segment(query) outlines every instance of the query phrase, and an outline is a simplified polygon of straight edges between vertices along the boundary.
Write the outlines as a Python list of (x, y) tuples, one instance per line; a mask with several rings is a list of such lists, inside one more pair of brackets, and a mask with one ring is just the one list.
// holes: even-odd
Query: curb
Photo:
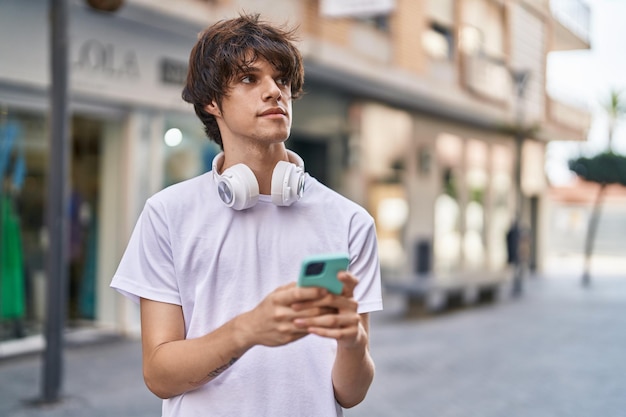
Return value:
[[(66, 330), (64, 337), (64, 347), (76, 347), (101, 343), (126, 339), (123, 334), (107, 329), (85, 328), (83, 329), (76, 329)], [(10, 358), (32, 354), (42, 353), (45, 349), (46, 343), (44, 336), (41, 334), (0, 342), (0, 361)]]

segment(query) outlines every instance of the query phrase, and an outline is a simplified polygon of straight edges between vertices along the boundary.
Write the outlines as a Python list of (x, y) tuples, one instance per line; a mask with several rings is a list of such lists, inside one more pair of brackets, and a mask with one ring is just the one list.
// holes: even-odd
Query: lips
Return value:
[(274, 107), (263, 111), (263, 112), (260, 113), (260, 116), (281, 115), (286, 115), (286, 111), (283, 108), (279, 107)]

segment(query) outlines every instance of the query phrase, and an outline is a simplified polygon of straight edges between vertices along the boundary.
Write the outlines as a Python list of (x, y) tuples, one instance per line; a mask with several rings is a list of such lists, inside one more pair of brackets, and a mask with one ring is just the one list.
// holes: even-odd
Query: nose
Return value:
[(264, 89), (263, 96), (264, 100), (269, 100), (274, 99), (277, 101), (281, 100), (282, 96), (281, 90), (274, 79), (269, 76), (264, 84)]

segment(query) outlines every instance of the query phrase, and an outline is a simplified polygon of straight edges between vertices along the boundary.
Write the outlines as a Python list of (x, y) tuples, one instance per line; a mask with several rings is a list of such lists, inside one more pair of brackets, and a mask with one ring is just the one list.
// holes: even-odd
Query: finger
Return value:
[(303, 319), (321, 316), (328, 315), (338, 314), (338, 309), (324, 306), (325, 307), (315, 307), (302, 310), (298, 311), (293, 315), (293, 319)]
[(357, 327), (349, 327), (351, 328), (339, 329), (313, 328), (309, 328), (309, 333), (322, 337), (335, 339), (339, 345), (348, 348), (359, 347), (364, 347), (367, 349), (368, 342), (367, 341), (367, 336), (362, 334), (360, 329)]
[(294, 320), (295, 325), (300, 328), (340, 328), (357, 327), (360, 320), (359, 314), (326, 314), (321, 316), (307, 317), (301, 317)]
[(346, 297), (350, 298), (354, 296), (354, 289), (358, 283), (358, 280), (350, 272), (346, 271), (340, 271), (337, 275), (337, 279), (343, 283), (342, 295)]
[(358, 302), (353, 298), (349, 298), (343, 295), (335, 295), (328, 293), (325, 297), (307, 302), (293, 304), (292, 307), (295, 311), (301, 311), (309, 309), (319, 308), (323, 307), (330, 308), (341, 311), (356, 312), (358, 308)]
[(348, 339), (356, 340), (358, 335), (358, 330), (356, 327), (342, 328), (336, 328), (314, 327), (309, 327), (308, 332), (322, 337), (331, 338), (338, 340), (350, 340)]
[(294, 284), (290, 284), (275, 291), (275, 302), (280, 305), (289, 306), (299, 303), (315, 300), (324, 297), (328, 293), (326, 289), (315, 287), (298, 287)]
[(272, 333), (267, 335), (263, 340), (262, 344), (269, 346), (278, 346), (293, 342), (302, 338), (310, 334), (307, 329), (299, 328), (295, 325), (289, 328), (283, 328), (278, 332)]
[(321, 297), (309, 300), (294, 303), (290, 307), (297, 311), (301, 311), (311, 309), (324, 307), (328, 307), (335, 304), (334, 300), (337, 296), (327, 292), (325, 292)]

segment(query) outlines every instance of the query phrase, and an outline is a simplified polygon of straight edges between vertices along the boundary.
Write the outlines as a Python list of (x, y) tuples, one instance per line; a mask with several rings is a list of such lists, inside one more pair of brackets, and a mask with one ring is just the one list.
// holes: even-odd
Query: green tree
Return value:
[(620, 184), (626, 187), (626, 157), (613, 152), (613, 138), (616, 127), (619, 121), (626, 113), (626, 104), (622, 100), (620, 92), (612, 90), (609, 99), (603, 106), (609, 119), (608, 128), (608, 143), (606, 151), (592, 157), (580, 157), (569, 161), (569, 167), (576, 175), (585, 180), (597, 183), (599, 186), (588, 225), (585, 241), (585, 256), (582, 280), (583, 286), (590, 286), (590, 264), (602, 207), (607, 186), (611, 184)]

